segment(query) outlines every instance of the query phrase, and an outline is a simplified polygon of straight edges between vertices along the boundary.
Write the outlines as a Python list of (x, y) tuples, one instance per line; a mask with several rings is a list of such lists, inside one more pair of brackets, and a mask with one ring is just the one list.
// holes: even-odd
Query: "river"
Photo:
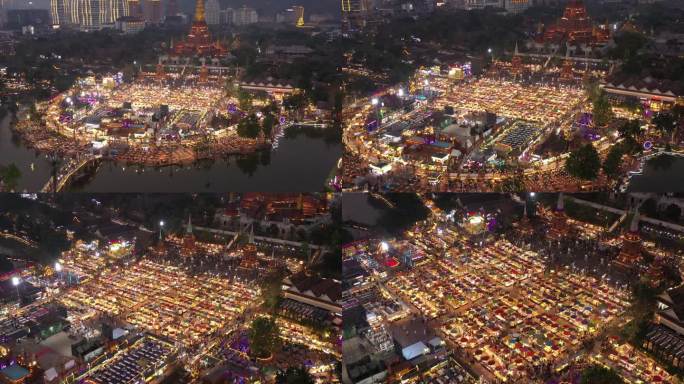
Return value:
[[(326, 181), (341, 156), (342, 147), (338, 135), (332, 134), (331, 129), (292, 126), (279, 140), (277, 149), (259, 152), (244, 156), (236, 156), (184, 166), (154, 167), (130, 166), (110, 161), (103, 162), (94, 174), (84, 177), (69, 185), (67, 191), (90, 192), (206, 192), (253, 191), (276, 192), (322, 191)], [(27, 147), (10, 129), (10, 119), (8, 115), (0, 123), (0, 164), (15, 163), (22, 173), (16, 190), (37, 193), (50, 178), (51, 167), (47, 157)]]
[(648, 192), (661, 193), (684, 192), (684, 157), (668, 155), (661, 155), (646, 162), (641, 174), (632, 176), (628, 189), (629, 192)]

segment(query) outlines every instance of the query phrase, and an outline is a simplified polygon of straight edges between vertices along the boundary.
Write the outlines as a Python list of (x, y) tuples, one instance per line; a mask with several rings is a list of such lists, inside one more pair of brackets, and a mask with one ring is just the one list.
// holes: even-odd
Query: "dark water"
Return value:
[(684, 157), (679, 157), (668, 155), (662, 155), (648, 161), (645, 165), (642, 174), (633, 176), (628, 189), (629, 192), (653, 192), (657, 193), (680, 192), (684, 192)]
[[(331, 133), (332, 128), (324, 129), (319, 128), (291, 127), (280, 140), (278, 148), (272, 151), (264, 151), (245, 156), (231, 156), (225, 159), (203, 162), (182, 167), (175, 166), (162, 168), (131, 166), (108, 161), (102, 163), (94, 174), (85, 176), (70, 185), (68, 191), (89, 192), (215, 192), (238, 191), (322, 191), (327, 178), (341, 156), (341, 145), (338, 135)], [(18, 138), (12, 136), (8, 117), (0, 123), (0, 164), (15, 162), (22, 174), (17, 190), (33, 192), (39, 191), (50, 177), (50, 165), (45, 156), (25, 147)], [(33, 162), (34, 170), (30, 167)]]
[[(5, 165), (13, 162), (19, 169), (21, 173), (21, 177), (18, 182), (17, 191), (39, 191), (50, 177), (51, 171), (50, 164), (45, 155), (42, 155), (35, 151), (27, 148), (22, 144), (18, 136), (14, 135), (9, 127), (11, 119), (9, 115), (0, 120), (0, 164)], [(33, 163), (33, 170), (31, 166)]]
[(342, 193), (342, 217), (343, 221), (349, 221), (360, 224), (370, 226), (375, 226), (384, 212), (376, 205), (372, 205), (369, 200), (371, 198), (368, 193), (357, 192), (353, 193)]

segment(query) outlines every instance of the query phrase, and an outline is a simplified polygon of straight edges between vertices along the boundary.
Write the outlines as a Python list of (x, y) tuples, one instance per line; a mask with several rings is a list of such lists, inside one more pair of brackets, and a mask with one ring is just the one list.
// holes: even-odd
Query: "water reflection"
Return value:
[[(191, 165), (163, 167), (159, 168), (124, 164), (107, 161), (100, 164), (98, 168), (89, 174), (82, 175), (69, 186), (69, 191), (98, 192), (179, 192), (216, 191), (318, 191), (323, 189), (327, 178), (341, 156), (340, 131), (335, 128), (290, 127), (278, 143), (278, 148), (272, 151), (261, 151), (246, 155), (232, 156), (214, 160), (202, 160)], [(10, 126), (10, 118), (6, 117), (0, 121), (0, 164), (15, 162), (22, 174), (18, 184), (18, 191), (39, 191), (50, 177), (51, 167), (47, 157), (25, 146), (17, 135), (13, 135)]]
[(680, 192), (684, 192), (684, 157), (668, 155), (661, 155), (648, 160), (645, 165), (642, 174), (632, 176), (628, 190), (630, 192), (655, 192), (659, 193)]

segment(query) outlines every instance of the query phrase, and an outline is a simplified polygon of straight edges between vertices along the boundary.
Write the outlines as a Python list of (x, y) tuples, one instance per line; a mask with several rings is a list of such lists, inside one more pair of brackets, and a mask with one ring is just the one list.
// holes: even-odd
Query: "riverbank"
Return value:
[[(199, 138), (189, 140), (185, 143), (167, 141), (150, 145), (118, 138), (109, 139), (108, 147), (100, 151), (102, 157), (119, 163), (130, 164), (136, 164), (153, 167), (191, 164), (199, 160), (216, 159), (231, 155), (244, 155), (273, 148), (271, 140), (263, 138), (252, 139), (231, 135), (212, 139), (207, 141)], [(73, 158), (92, 153), (92, 143), (75, 137), (71, 138), (26, 120), (10, 125), (14, 132), (19, 135), (27, 147), (43, 153), (64, 157), (69, 157)]]
[[(64, 188), (64, 192), (172, 192), (183, 193), (200, 192), (253, 191), (258, 190), (268, 192), (300, 192), (324, 190), (326, 181), (342, 154), (342, 147), (335, 128), (309, 128), (292, 125), (280, 136), (271, 150), (259, 150), (245, 154), (236, 153), (209, 159), (202, 157), (195, 162), (162, 166), (156, 166), (103, 159), (97, 169), (84, 171)], [(10, 117), (0, 120), (0, 164), (15, 163), (22, 173), (15, 190), (25, 192), (39, 192), (51, 177), (52, 167), (49, 154), (28, 146), (24, 140), (11, 128)]]

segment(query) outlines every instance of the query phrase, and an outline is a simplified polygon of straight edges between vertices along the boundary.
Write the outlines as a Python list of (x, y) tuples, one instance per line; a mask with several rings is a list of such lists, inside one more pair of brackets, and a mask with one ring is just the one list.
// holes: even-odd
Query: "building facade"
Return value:
[(89, 27), (95, 28), (109, 24), (114, 24), (116, 20), (122, 17), (130, 15), (129, 0), (51, 0), (50, 9), (50, 14), (53, 25), (75, 25), (88, 28)]
[(205, 20), (208, 25), (216, 25), (220, 24), (221, 9), (218, 0), (207, 0), (205, 4)]
[(242, 26), (257, 23), (258, 21), (258, 15), (255, 9), (244, 6), (233, 10), (232, 20), (232, 24), (238, 26)]

